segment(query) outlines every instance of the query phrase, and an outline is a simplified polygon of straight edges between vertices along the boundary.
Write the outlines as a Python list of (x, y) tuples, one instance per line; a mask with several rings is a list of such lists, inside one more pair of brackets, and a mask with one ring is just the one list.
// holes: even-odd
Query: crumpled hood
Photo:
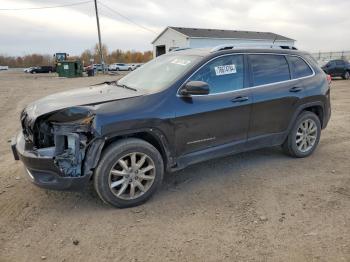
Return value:
[(128, 98), (135, 97), (143, 95), (142, 91), (135, 91), (116, 86), (114, 85), (102, 84), (99, 85), (82, 88), (75, 89), (50, 95), (33, 102), (27, 106), (24, 110), (28, 117), (33, 121), (40, 116), (63, 109), (75, 106), (91, 105), (106, 102)]

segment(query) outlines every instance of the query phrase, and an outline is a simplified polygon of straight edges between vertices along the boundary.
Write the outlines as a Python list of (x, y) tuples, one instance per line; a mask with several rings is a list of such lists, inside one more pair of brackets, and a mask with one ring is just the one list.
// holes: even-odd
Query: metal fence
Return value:
[(312, 53), (312, 56), (322, 65), (327, 63), (328, 61), (336, 59), (344, 59), (350, 61), (350, 51), (340, 51), (338, 52), (324, 52)]

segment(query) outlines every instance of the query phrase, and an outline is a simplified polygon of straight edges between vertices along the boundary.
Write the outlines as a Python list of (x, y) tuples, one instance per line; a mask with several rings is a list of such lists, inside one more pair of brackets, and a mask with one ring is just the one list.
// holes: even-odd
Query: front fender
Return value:
[(90, 177), (93, 173), (93, 169), (98, 165), (102, 151), (110, 144), (117, 140), (126, 138), (130, 137), (134, 137), (142, 139), (148, 142), (157, 148), (160, 152), (165, 162), (166, 170), (170, 170), (171, 167), (175, 164), (174, 153), (173, 148), (171, 147), (168, 139), (162, 131), (157, 128), (138, 128), (140, 129), (126, 130), (120, 131), (109, 134), (99, 138), (94, 139), (90, 144), (86, 154), (86, 157), (84, 163), (84, 175), (89, 175)]

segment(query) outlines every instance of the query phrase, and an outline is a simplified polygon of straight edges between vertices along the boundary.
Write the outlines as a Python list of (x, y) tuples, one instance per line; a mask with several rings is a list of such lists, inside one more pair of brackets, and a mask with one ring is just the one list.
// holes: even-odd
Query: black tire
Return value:
[[(321, 125), (320, 120), (316, 114), (312, 112), (308, 111), (303, 111), (297, 118), (288, 136), (282, 146), (283, 149), (285, 153), (293, 157), (301, 158), (306, 157), (312, 154), (316, 148), (319, 142), (321, 133)], [(311, 148), (308, 150), (304, 152), (299, 149), (297, 145), (297, 133), (300, 126), (305, 120), (309, 120), (314, 122), (315, 123), (317, 132), (315, 141)]]
[(128, 71), (132, 71), (132, 68), (130, 67), (129, 66)]
[[(94, 174), (94, 186), (97, 193), (104, 202), (119, 208), (124, 208), (136, 206), (144, 203), (150, 198), (161, 184), (163, 178), (164, 170), (163, 160), (158, 150), (153, 146), (144, 140), (133, 138), (118, 141), (108, 146), (104, 151)], [(142, 193), (139, 197), (132, 199), (122, 199), (112, 192), (112, 188), (110, 186), (110, 170), (115, 167), (119, 159), (123, 158), (124, 156), (135, 152), (139, 152), (148, 156), (152, 160), (155, 167), (154, 170), (154, 178), (153, 182), (146, 192)], [(129, 185), (127, 190), (131, 190)]]
[(342, 77), (344, 80), (349, 80), (350, 78), (350, 72), (348, 71), (346, 71)]

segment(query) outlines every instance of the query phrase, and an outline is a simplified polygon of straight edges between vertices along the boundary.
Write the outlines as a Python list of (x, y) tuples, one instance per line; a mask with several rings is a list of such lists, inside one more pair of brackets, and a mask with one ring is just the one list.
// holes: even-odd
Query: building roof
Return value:
[(265, 40), (274, 40), (291, 41), (295, 41), (295, 40), (284, 36), (269, 32), (244, 31), (232, 30), (209, 29), (197, 28), (173, 27), (167, 27), (162, 33), (158, 35), (156, 39), (151, 43), (153, 43), (169, 28), (170, 28), (190, 38), (214, 38), (237, 39), (249, 39), (254, 40), (258, 39)]

